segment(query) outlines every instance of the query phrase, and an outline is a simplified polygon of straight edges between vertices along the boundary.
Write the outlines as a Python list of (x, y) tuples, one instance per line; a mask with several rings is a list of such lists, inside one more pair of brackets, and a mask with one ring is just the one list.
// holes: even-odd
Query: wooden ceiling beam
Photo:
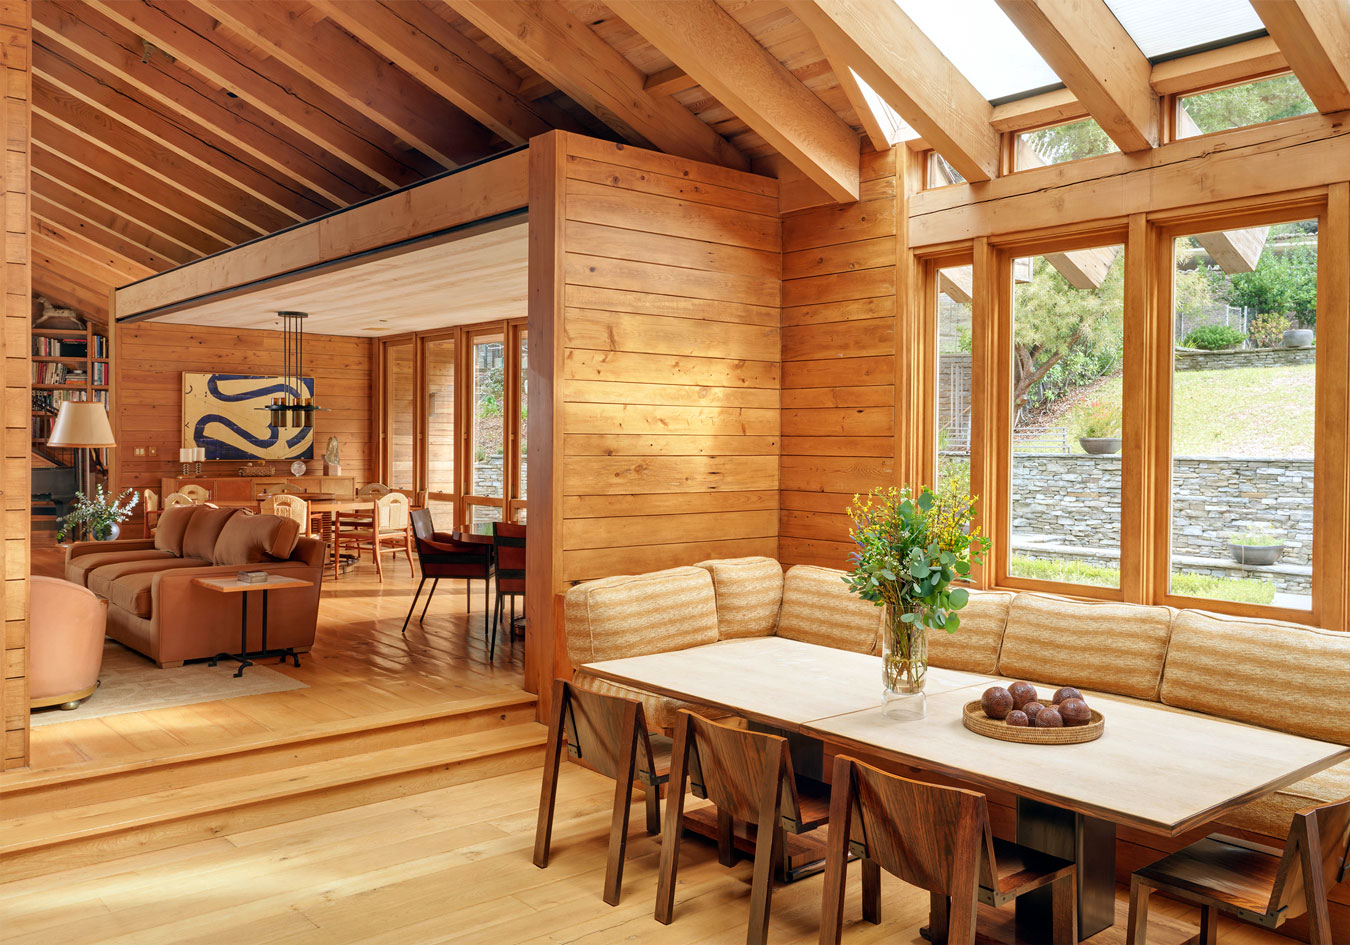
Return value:
[(999, 169), (999, 136), (990, 125), (992, 106), (894, 2), (874, 3), (867, 0), (801, 0), (791, 6), (823, 45), (839, 51), (848, 65), (902, 117), (925, 141), (943, 155), (970, 183), (994, 179)]
[(512, 145), (524, 144), (530, 137), (550, 131), (555, 125), (534, 102), (519, 96), (520, 78), (427, 7), (417, 2), (384, 3), (379, 0), (311, 0), (313, 6), (329, 19)]
[(115, 272), (97, 267), (75, 254), (35, 233), (32, 239), (32, 262), (34, 269), (42, 267), (66, 284), (82, 290), (94, 299), (102, 299), (106, 308), (111, 291), (116, 288), (118, 278)]
[(1320, 112), (1329, 113), (1350, 109), (1350, 7), (1342, 0), (1251, 0), (1253, 6), (1271, 36), (1284, 54), (1291, 68)]
[[(497, 150), (491, 132), (332, 22), (307, 20), (308, 4), (286, 0), (270, 0), (264, 3), (217, 2), (213, 0), (196, 0), (195, 6), (250, 41), (278, 61), (447, 168), (478, 160)], [(186, 5), (177, 3), (171, 8), (178, 12)]]
[(847, 204), (859, 198), (859, 140), (854, 131), (785, 67), (714, 0), (607, 0), (607, 5), (656, 48), (691, 75), (706, 90), (836, 201)]
[[(344, 164), (341, 169), (351, 174), (341, 174), (313, 153), (324, 149), (289, 126), (281, 126), (274, 117), (229, 97), (195, 83), (185, 69), (163, 70), (158, 56), (145, 63), (138, 43), (119, 26), (98, 14), (92, 7), (70, 8), (54, 0), (46, 0), (35, 7), (33, 25), (38, 46), (62, 51), (62, 55), (94, 74), (107, 73), (129, 87), (166, 115), (180, 116), (187, 124), (200, 126), (222, 142), (227, 142), (263, 167), (270, 168), (311, 191), (314, 198), (340, 206), (354, 203), (376, 192), (384, 185)], [(405, 184), (418, 178), (416, 173), (389, 160), (391, 176)]]
[(1003, 11), (1123, 153), (1131, 153), (1156, 147), (1159, 140), (1159, 97), (1150, 85), (1151, 65), (1103, 0), (996, 0)]
[(647, 76), (644, 82), (644, 90), (653, 95), (673, 95), (697, 87), (699, 82), (678, 66), (672, 66)]
[(282, 215), (284, 221), (303, 222), (336, 207), (331, 201), (320, 200), (280, 183), (227, 151), (188, 131), (154, 108), (148, 106), (113, 78), (92, 75), (61, 55), (59, 50), (43, 49), (34, 61), (34, 78), (43, 82), (152, 140), (157, 146), (191, 163), (197, 172), (211, 175), (245, 195), (245, 199), (261, 201)]
[(880, 152), (889, 150), (892, 145), (886, 128), (891, 122), (876, 111), (855, 74), (841, 53), (825, 44), (821, 46), (830, 68), (858, 118), (859, 122), (873, 149)]
[(46, 244), (61, 247), (64, 251), (81, 259), (87, 260), (97, 273), (110, 273), (116, 276), (115, 285), (125, 284), (154, 274), (156, 270), (114, 252), (84, 236), (36, 213), (32, 217), (32, 233), (41, 236)]
[[(89, 242), (156, 272), (163, 270), (195, 257), (174, 246), (177, 255), (162, 255), (125, 234), (125, 230), (134, 228), (146, 238), (153, 236), (124, 218), (115, 219), (98, 213), (96, 207), (49, 179), (35, 176), (32, 181), (31, 204), (32, 214), (73, 233), (78, 233)], [(80, 210), (74, 210), (48, 195), (52, 191), (65, 191), (66, 198), (80, 205)], [(104, 221), (119, 223), (122, 231), (106, 225)], [(91, 219), (98, 216), (103, 220)]]
[(748, 171), (749, 160), (708, 125), (668, 96), (654, 95), (644, 89), (646, 77), (623, 56), (559, 3), (534, 0), (506, 3), (489, 0), (445, 0), (451, 8), (631, 143), (688, 158)]

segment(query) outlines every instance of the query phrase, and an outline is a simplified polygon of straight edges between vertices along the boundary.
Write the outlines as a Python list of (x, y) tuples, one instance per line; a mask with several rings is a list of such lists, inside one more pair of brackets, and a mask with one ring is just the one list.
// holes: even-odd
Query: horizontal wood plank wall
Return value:
[(563, 583), (690, 564), (705, 558), (777, 554), (779, 480), (781, 228), (776, 180), (568, 134), (562, 153), (561, 269), (563, 286), (558, 420), (561, 430), (561, 515), (561, 557), (556, 574)]
[[(116, 327), (115, 432), (118, 445), (117, 488), (160, 489), (160, 478), (182, 473), (177, 460), (181, 434), (181, 372), (232, 372), (268, 375), (279, 373), (282, 357), (282, 333), (275, 331), (160, 324), (149, 321)], [(326, 409), (316, 413), (315, 460), (310, 462), (311, 472), (319, 465), (329, 435), (339, 438), (343, 474), (355, 477), (359, 485), (372, 479), (374, 462), (371, 409), (372, 346), (367, 338), (314, 334), (305, 334), (305, 374), (315, 379), (315, 402)], [(202, 472), (209, 476), (233, 476), (242, 461), (205, 462)], [(137, 535), (143, 519), (139, 505), (128, 534)], [(290, 475), (288, 463), (275, 463), (278, 475)], [(135, 456), (136, 447), (146, 447), (147, 456)], [(153, 446), (158, 456), (148, 455)]]
[(3, 711), (3, 749), (0, 753), (0, 770), (24, 766), (28, 763), (28, 687), (27, 682), (30, 462), (29, 450), (31, 286), (30, 231), (28, 204), (30, 170), (29, 117), (30, 87), (30, 7), (28, 3), (0, 4), (0, 40), (4, 82), (0, 110), (5, 150), (0, 208), (6, 225), (3, 290), (5, 330), (0, 338), (5, 367), (3, 412), (5, 432), (3, 470), (0, 481), (4, 496), (3, 529), (3, 608), (4, 614), (3, 671), (0, 675), (0, 707)]
[(845, 510), (854, 494), (894, 483), (895, 478), (897, 261), (897, 192), (896, 149), (862, 155), (862, 198), (858, 203), (786, 215), (783, 222), (782, 421), (780, 557), (785, 565), (804, 563), (843, 568), (851, 547)]

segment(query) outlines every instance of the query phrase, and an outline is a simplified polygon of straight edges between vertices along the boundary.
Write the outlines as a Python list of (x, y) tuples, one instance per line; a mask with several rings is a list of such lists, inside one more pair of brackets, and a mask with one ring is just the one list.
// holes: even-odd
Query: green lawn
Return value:
[[(1078, 560), (1043, 560), (1015, 554), (1010, 562), (1009, 573), (1014, 576), (1050, 581), (1110, 587), (1119, 587), (1120, 575), (1119, 569)], [(1274, 600), (1275, 588), (1273, 582), (1256, 579), (1223, 578), (1191, 573), (1173, 573), (1171, 577), (1173, 593), (1181, 595), (1246, 603), (1269, 604)]]

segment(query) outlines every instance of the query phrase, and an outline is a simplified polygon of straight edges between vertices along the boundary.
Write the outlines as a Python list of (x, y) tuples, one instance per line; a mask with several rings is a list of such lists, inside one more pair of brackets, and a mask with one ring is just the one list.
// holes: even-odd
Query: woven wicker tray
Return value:
[(1003, 720), (990, 719), (984, 714), (980, 699), (965, 703), (963, 710), (963, 723), (966, 728), (980, 735), (1006, 741), (1033, 744), (1076, 744), (1095, 740), (1102, 735), (1104, 728), (1104, 717), (1095, 709), (1091, 709), (1091, 721), (1085, 726), (1058, 728), (1043, 728), (1010, 726)]

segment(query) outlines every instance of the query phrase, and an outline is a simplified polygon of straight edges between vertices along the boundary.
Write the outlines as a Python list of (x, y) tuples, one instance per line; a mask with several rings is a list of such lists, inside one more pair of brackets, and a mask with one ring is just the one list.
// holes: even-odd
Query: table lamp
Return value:
[(89, 449), (115, 447), (115, 443), (107, 411), (103, 403), (96, 401), (67, 401), (62, 403), (48, 439), (48, 445), (54, 447), (73, 448), (84, 451), (77, 466), (77, 489), (87, 496), (89, 479)]

